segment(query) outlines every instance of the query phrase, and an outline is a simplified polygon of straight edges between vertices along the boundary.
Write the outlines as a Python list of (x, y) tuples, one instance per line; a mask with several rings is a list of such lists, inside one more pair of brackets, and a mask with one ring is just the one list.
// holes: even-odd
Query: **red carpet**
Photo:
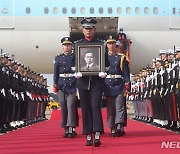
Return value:
[(81, 125), (81, 114), (80, 117), (80, 126), (77, 128), (78, 136), (73, 139), (63, 138), (63, 129), (60, 128), (60, 111), (55, 111), (53, 112), (51, 120), (43, 122), (24, 128), (14, 131), (4, 135), (0, 136), (0, 154), (176, 154), (180, 153), (180, 147), (171, 149), (169, 148), (161, 148), (162, 141), (169, 141), (180, 142), (180, 135), (158, 128), (151, 126), (132, 120), (128, 120), (128, 127), (124, 130), (126, 130), (126, 135), (122, 137), (116, 137), (114, 138), (110, 137), (110, 133), (108, 128), (106, 126), (106, 110), (103, 110), (104, 125), (105, 129), (105, 134), (101, 136), (102, 143), (101, 147), (85, 147), (85, 136), (81, 135), (82, 128)]

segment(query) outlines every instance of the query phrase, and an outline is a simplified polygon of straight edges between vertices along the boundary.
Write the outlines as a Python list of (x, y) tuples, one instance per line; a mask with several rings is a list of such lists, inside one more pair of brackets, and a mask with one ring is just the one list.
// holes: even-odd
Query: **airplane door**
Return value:
[(15, 4), (15, 0), (0, 0), (0, 29), (13, 29), (14, 27), (14, 14)]
[(180, 29), (180, 0), (169, 0), (169, 28), (172, 29)]

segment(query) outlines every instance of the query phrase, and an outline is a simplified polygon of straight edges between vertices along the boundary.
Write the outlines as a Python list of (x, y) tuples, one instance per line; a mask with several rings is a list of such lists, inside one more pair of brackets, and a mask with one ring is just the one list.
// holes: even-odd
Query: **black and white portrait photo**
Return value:
[(84, 75), (96, 75), (100, 72), (104, 71), (105, 70), (104, 61), (104, 44), (102, 43), (93, 43), (89, 44), (81, 43), (77, 43), (75, 46), (77, 52), (76, 53), (76, 70), (77, 72), (81, 72)]
[(81, 53), (80, 57), (81, 55), (80, 66), (80, 70), (83, 71), (94, 71), (98, 72), (100, 71), (100, 67), (99, 54), (98, 48), (93, 48), (93, 50), (85, 48), (83, 48), (81, 49)]

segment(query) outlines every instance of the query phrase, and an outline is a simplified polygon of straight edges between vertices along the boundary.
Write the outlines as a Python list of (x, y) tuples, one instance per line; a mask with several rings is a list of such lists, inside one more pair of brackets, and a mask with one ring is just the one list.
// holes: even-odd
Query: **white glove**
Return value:
[(101, 78), (105, 78), (107, 75), (107, 73), (105, 72), (99, 72), (98, 76)]
[(81, 78), (82, 77), (82, 73), (78, 72), (76, 73), (74, 73), (75, 78)]

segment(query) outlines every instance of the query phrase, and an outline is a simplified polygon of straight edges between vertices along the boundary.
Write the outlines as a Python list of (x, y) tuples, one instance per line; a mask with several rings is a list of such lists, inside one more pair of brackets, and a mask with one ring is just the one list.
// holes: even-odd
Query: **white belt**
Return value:
[(59, 74), (59, 77), (74, 77), (74, 74)]
[(123, 80), (123, 76), (121, 75), (107, 75), (106, 78), (122, 78)]

